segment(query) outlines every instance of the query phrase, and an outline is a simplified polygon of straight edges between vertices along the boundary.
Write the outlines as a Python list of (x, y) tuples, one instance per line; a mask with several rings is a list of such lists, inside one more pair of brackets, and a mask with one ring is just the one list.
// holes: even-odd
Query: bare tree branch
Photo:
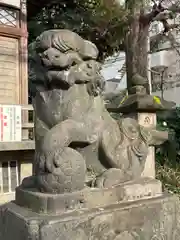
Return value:
[(153, 7), (152, 5), (152, 10), (151, 12), (141, 16), (141, 20), (148, 24), (153, 21), (154, 21), (154, 20), (159, 14), (164, 12), (165, 10), (166, 9), (162, 6), (161, 2), (163, 1), (160, 1), (157, 5), (156, 1), (153, 1), (154, 3)]
[(155, 35), (150, 38), (150, 41), (153, 45), (158, 42), (164, 37), (166, 36), (168, 32), (174, 29), (176, 29), (180, 28), (180, 25), (178, 24), (170, 24), (166, 23), (162, 25), (164, 25), (164, 30), (159, 33)]
[(180, 13), (180, 10), (179, 1), (175, 3), (173, 3), (169, 6), (168, 7), (164, 7), (162, 4), (164, 0), (160, 0), (159, 3), (155, 3), (157, 2), (153, 0), (151, 1), (155, 4), (152, 7), (152, 11), (149, 13), (141, 16), (141, 20), (147, 23), (149, 23), (155, 21), (161, 21), (161, 22), (168, 19), (172, 19), (175, 17), (171, 16), (174, 14), (172, 13), (176, 14)]
[(155, 16), (152, 20), (153, 21), (159, 21), (166, 20), (171, 18), (171, 12), (170, 12), (166, 10), (166, 11), (161, 12)]
[(170, 42), (173, 48), (175, 49), (179, 56), (180, 56), (180, 51), (178, 45), (180, 45), (176, 40), (171, 32), (167, 32), (169, 33), (166, 35), (167, 38)]

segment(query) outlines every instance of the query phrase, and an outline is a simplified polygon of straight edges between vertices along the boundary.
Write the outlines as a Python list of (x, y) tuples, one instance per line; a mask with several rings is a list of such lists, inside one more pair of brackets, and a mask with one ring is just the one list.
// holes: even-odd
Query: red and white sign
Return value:
[(22, 129), (21, 122), (21, 106), (17, 105), (0, 105), (0, 142), (4, 142), (15, 141), (17, 142), (22, 140), (21, 134), (22, 136), (21, 129)]

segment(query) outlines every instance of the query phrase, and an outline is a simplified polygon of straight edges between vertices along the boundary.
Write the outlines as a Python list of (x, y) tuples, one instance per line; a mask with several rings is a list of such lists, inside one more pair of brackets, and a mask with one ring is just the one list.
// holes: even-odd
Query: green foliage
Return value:
[[(180, 142), (180, 108), (176, 108), (175, 110), (171, 111), (168, 115), (162, 116), (158, 116), (158, 127), (162, 129), (168, 130), (171, 134), (172, 132), (170, 141), (160, 148), (156, 149), (156, 166), (157, 178), (162, 181), (163, 184), (165, 188), (166, 189), (171, 192), (180, 195)], [(167, 126), (163, 126), (163, 122), (166, 122)]]
[(180, 123), (179, 125), (180, 121), (180, 107), (177, 108), (173, 111), (172, 112), (167, 118), (166, 120), (167, 124), (167, 126), (169, 129), (174, 131), (175, 133), (175, 140), (177, 144), (178, 142), (178, 148), (179, 150), (180, 138)]
[[(171, 111), (167, 114), (163, 116), (161, 115), (158, 116), (158, 127), (161, 129), (167, 130), (169, 133), (169, 142), (167, 142), (157, 153), (157, 157), (160, 159), (164, 159), (161, 161), (165, 162), (166, 161), (175, 162), (180, 161), (180, 154), (179, 156), (180, 150), (180, 124), (179, 126), (180, 120), (180, 108), (177, 108)], [(166, 126), (163, 126), (164, 121), (166, 124)]]
[(173, 164), (172, 164), (169, 162), (167, 162), (163, 165), (158, 162), (160, 161), (156, 161), (156, 176), (163, 184), (165, 190), (167, 190), (172, 193), (177, 194), (180, 198), (180, 167), (179, 163)]
[(128, 26), (127, 21), (127, 17), (128, 15), (123, 6), (122, 6), (115, 0), (90, 0), (86, 1), (82, 0), (74, 0), (68, 1), (64, 0), (59, 2), (58, 4), (53, 4), (41, 10), (41, 12), (33, 19), (28, 22), (29, 42), (32, 42), (39, 34), (45, 30), (49, 29), (60, 28), (64, 28), (72, 30), (85, 38), (90, 40), (96, 44), (100, 52), (100, 58), (103, 59), (107, 56), (112, 54), (120, 49), (122, 45), (123, 38)]

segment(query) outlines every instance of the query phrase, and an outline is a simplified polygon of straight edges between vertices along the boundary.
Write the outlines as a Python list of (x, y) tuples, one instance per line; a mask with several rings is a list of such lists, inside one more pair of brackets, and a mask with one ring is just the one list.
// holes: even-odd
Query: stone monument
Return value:
[(152, 178), (141, 177), (145, 164), (148, 152), (148, 147), (161, 144), (168, 139), (168, 133), (158, 131), (154, 128), (142, 127), (135, 119), (128, 117), (115, 121), (106, 110), (102, 96), (104, 85), (104, 80), (100, 74), (101, 65), (97, 62), (98, 50), (94, 44), (82, 38), (78, 35), (68, 30), (48, 30), (40, 35), (32, 45), (32, 52), (30, 61), (31, 73), (31, 85), (35, 115), (35, 121), (36, 151), (33, 166), (33, 175), (25, 179), (16, 190), (16, 200), (0, 207), (0, 239), (7, 240), (15, 239), (20, 240), (68, 240), (72, 239), (77, 240), (112, 240), (161, 239), (174, 240), (179, 238), (178, 223), (179, 203), (176, 197), (162, 193), (161, 182)]
[[(116, 112), (123, 114), (123, 116), (132, 118), (137, 120), (139, 124), (148, 127), (153, 128), (151, 127), (156, 127), (156, 113), (161, 111), (171, 111), (174, 106), (175, 108), (175, 103), (171, 102), (169, 102), (159, 97), (147, 94), (146, 88), (142, 85), (148, 85), (147, 81), (138, 74), (135, 74), (132, 80), (132, 86), (129, 90), (129, 94), (124, 97), (118, 106), (108, 106), (107, 109), (111, 112)], [(141, 176), (155, 178), (155, 150), (153, 146), (148, 147), (148, 153), (143, 171)]]

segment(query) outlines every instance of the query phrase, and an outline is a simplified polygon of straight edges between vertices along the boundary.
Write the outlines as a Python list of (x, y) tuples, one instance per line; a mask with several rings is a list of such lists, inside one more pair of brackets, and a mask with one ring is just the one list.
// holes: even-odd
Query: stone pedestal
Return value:
[[(161, 182), (147, 178), (117, 186), (115, 188), (100, 190), (101, 189), (92, 190), (88, 189), (83, 192), (79, 192), (67, 195), (38, 195), (38, 193), (28, 190), (18, 189), (17, 194), (16, 203), (12, 202), (2, 206), (0, 209), (0, 239), (5, 240), (50, 240), (95, 240), (99, 239), (104, 240), (135, 240), (139, 239), (152, 240), (159, 240), (163, 239), (170, 240), (179, 240), (180, 233), (179, 224), (179, 202), (177, 198), (171, 195), (161, 193)], [(67, 207), (74, 204), (72, 209)]]
[(140, 178), (135, 181), (131, 181), (120, 184), (110, 188), (98, 189), (100, 188), (85, 188), (84, 190), (71, 193), (61, 194), (46, 194), (37, 192), (33, 189), (24, 189), (19, 186), (16, 190), (16, 204), (23, 207), (28, 208), (37, 213), (50, 214), (61, 214), (67, 211), (75, 209), (88, 209), (97, 208), (120, 202), (139, 200), (139, 199), (146, 198), (154, 197), (162, 194), (162, 185), (160, 181), (154, 179), (146, 178)]

